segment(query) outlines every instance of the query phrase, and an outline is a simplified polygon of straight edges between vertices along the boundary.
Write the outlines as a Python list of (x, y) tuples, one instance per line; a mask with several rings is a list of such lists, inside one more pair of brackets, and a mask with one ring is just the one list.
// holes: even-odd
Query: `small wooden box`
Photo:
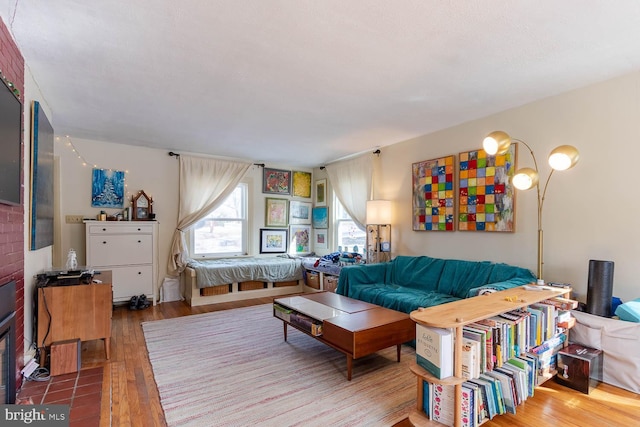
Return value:
[(309, 287), (316, 289), (320, 289), (319, 273), (313, 271), (307, 270), (306, 273), (306, 285)]
[(224, 284), (226, 285), (221, 285), (203, 288), (200, 290), (201, 296), (209, 296), (226, 294), (230, 292), (231, 284)]
[(262, 289), (266, 288), (266, 284), (265, 282), (257, 281), (248, 281), (244, 282), (241, 282), (237, 285), (239, 285), (239, 291), (243, 291), (252, 290)]
[(326, 291), (331, 292), (335, 292), (338, 284), (338, 276), (326, 275), (326, 273), (323, 277), (323, 289)]
[(592, 389), (596, 387), (603, 377), (603, 351), (576, 344), (571, 344), (557, 353), (557, 369), (556, 382), (586, 394), (589, 394)]
[(81, 369), (81, 343), (80, 339), (70, 339), (72, 340), (59, 341), (51, 344), (50, 357), (50, 372), (51, 376), (54, 376), (77, 372)]

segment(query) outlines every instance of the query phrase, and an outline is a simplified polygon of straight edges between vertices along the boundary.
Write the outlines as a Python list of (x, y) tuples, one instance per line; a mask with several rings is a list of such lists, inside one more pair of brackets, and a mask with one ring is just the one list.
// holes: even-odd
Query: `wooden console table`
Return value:
[(48, 347), (54, 342), (76, 339), (87, 341), (98, 339), (104, 339), (105, 353), (106, 359), (110, 359), (110, 346), (112, 311), (112, 278), (111, 271), (104, 271), (93, 277), (103, 283), (82, 284), (65, 286), (49, 286), (38, 288), (37, 343), (38, 347)]

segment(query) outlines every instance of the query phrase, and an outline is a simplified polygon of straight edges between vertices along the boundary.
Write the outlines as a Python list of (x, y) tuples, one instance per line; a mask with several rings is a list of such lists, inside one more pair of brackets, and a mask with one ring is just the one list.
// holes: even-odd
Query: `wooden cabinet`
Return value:
[(158, 221), (86, 221), (86, 265), (96, 270), (111, 270), (113, 275), (113, 302), (126, 302), (133, 296), (144, 294), (155, 304), (156, 288), (158, 273)]
[(105, 349), (106, 359), (110, 357), (110, 347), (112, 308), (112, 297), (111, 272), (105, 271), (94, 277), (104, 283), (83, 284), (66, 286), (50, 286), (38, 288), (37, 307), (37, 346), (46, 348), (55, 342), (77, 339), (84, 341), (103, 339), (105, 343)]
[(416, 364), (411, 369), (417, 378), (417, 407), (411, 412), (409, 419), (414, 426), (443, 425), (427, 418), (423, 411), (423, 391), (422, 382), (426, 381), (433, 384), (455, 385), (454, 426), (461, 426), (461, 400), (462, 384), (465, 380), (462, 375), (462, 357), (463, 327), (468, 324), (531, 305), (543, 300), (559, 296), (570, 294), (571, 289), (534, 288), (537, 290), (528, 290), (524, 286), (515, 288), (475, 297), (414, 311), (410, 315), (415, 322), (424, 326), (453, 329), (455, 337), (454, 352), (454, 375), (440, 380)]

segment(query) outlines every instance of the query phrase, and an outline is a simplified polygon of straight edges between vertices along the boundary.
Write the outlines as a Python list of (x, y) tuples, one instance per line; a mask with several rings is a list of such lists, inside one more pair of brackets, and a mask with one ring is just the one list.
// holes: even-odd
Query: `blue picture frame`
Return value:
[(101, 208), (123, 208), (125, 195), (125, 172), (108, 169), (100, 169), (94, 168), (92, 174), (92, 195), (91, 206)]
[(313, 228), (320, 229), (327, 229), (329, 224), (328, 221), (328, 207), (314, 207), (312, 211), (312, 222)]

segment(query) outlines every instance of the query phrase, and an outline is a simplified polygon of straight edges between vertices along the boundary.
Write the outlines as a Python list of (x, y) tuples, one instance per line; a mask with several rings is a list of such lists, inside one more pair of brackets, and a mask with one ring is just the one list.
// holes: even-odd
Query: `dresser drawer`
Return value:
[(153, 295), (153, 267), (150, 265), (143, 266), (121, 267), (116, 267), (112, 268), (113, 285), (113, 301), (122, 301), (129, 300), (131, 296), (144, 294), (151, 298)]
[(119, 225), (112, 225), (107, 222), (103, 222), (100, 224), (96, 224), (88, 225), (90, 235), (91, 234), (97, 234), (101, 235), (106, 234), (151, 234), (153, 231), (153, 225), (144, 223), (128, 222), (124, 225), (121, 223), (116, 223)]
[(153, 245), (152, 235), (142, 235), (91, 235), (87, 243), (88, 249), (88, 259), (94, 260), (92, 264), (104, 266), (143, 264), (151, 264), (153, 261)]

